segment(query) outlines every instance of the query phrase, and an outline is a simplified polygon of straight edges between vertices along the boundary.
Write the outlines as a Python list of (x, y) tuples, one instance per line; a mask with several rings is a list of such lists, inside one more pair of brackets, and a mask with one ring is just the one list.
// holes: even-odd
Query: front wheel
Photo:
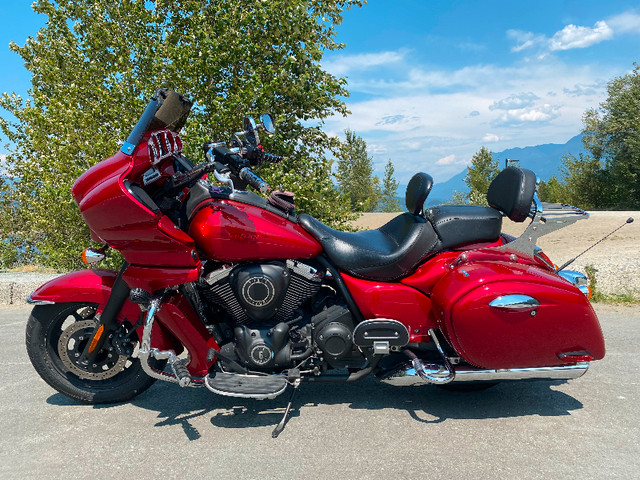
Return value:
[[(149, 388), (156, 381), (143, 371), (140, 361), (137, 357), (138, 341), (135, 331), (128, 332), (125, 324), (107, 341), (92, 365), (84, 364), (81, 360), (82, 354), (98, 323), (96, 303), (62, 303), (50, 305), (39, 305), (34, 308), (28, 321), (26, 331), (26, 348), (32, 364), (42, 379), (59, 392), (73, 399), (89, 404), (114, 403), (128, 400)], [(157, 364), (153, 367), (162, 370), (163, 365)]]

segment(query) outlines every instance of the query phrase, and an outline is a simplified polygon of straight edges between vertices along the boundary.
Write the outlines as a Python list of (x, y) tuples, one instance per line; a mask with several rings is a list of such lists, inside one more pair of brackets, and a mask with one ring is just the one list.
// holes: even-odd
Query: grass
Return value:
[(616, 293), (608, 294), (600, 292), (597, 285), (597, 278), (596, 274), (597, 270), (593, 265), (586, 265), (584, 270), (589, 281), (589, 288), (591, 289), (592, 293), (591, 301), (595, 303), (629, 305), (640, 304), (640, 291), (629, 291), (621, 293)]

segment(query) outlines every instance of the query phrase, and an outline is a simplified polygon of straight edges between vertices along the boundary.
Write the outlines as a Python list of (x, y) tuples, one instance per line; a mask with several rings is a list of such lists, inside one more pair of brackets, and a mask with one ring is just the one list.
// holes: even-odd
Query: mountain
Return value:
[[(534, 171), (540, 179), (547, 180), (554, 175), (558, 176), (562, 157), (567, 154), (578, 155), (586, 152), (582, 143), (582, 135), (577, 135), (564, 144), (546, 144), (521, 148), (513, 148), (493, 153), (493, 158), (498, 159), (500, 168), (505, 168), (505, 159), (520, 160), (516, 165)], [(468, 170), (466, 169), (445, 182), (435, 184), (427, 200), (427, 206), (437, 205), (448, 201), (455, 191), (462, 192), (468, 192), (464, 179)]]

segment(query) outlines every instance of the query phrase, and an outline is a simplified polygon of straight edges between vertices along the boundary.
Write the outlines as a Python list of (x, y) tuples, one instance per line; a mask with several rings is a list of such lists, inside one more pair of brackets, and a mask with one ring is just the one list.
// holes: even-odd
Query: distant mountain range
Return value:
[[(582, 141), (582, 135), (577, 135), (564, 144), (546, 144), (521, 148), (513, 148), (493, 153), (494, 159), (498, 159), (500, 168), (505, 168), (505, 159), (519, 160), (518, 166), (532, 170), (543, 180), (547, 180), (554, 175), (558, 175), (562, 157), (567, 154), (577, 156), (585, 151)], [(466, 193), (468, 189), (464, 181), (468, 169), (464, 170), (447, 181), (435, 184), (427, 200), (426, 205), (431, 206), (441, 204), (449, 200), (456, 191)], [(407, 185), (399, 185), (398, 196), (401, 200), (401, 205), (404, 205), (404, 194)]]

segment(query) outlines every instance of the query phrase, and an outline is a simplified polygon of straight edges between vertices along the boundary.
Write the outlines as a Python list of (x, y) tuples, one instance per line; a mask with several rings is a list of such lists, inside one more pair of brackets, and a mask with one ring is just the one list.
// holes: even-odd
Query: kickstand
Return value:
[(281, 420), (272, 433), (272, 438), (277, 438), (284, 429), (288, 421), (291, 408), (297, 392), (298, 392), (301, 382), (302, 381), (298, 378), (294, 383), (293, 387), (293, 391), (289, 401), (286, 407), (285, 412)]

